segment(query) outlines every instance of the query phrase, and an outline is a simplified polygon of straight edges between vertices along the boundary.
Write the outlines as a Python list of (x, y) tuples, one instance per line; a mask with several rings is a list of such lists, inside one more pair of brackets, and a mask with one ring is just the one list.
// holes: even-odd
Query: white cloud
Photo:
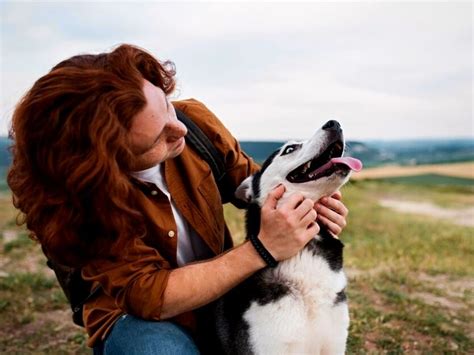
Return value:
[[(409, 137), (474, 136), (472, 125), (472, 3), (328, 3), (155, 3), (143, 2), (125, 3), (73, 2), (69, 3), (2, 3), (2, 95), (0, 100), (2, 120), (8, 119), (13, 106), (23, 92), (60, 60), (79, 53), (107, 51), (115, 44), (127, 42), (136, 44), (152, 52), (161, 59), (173, 59), (177, 65), (181, 97), (198, 97), (218, 113), (238, 138), (279, 139), (303, 136), (327, 119), (338, 118), (344, 123), (349, 136), (360, 138), (392, 138)], [(6, 132), (6, 123), (2, 122), (0, 132)]]

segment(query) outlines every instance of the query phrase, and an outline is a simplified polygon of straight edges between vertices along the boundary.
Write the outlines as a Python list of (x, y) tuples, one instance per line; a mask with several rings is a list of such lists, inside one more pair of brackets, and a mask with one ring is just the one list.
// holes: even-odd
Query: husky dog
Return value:
[[(349, 324), (348, 307), (344, 290), (347, 282), (343, 269), (342, 242), (321, 226), (320, 232), (296, 256), (281, 262), (274, 268), (266, 268), (258, 272), (232, 290), (216, 303), (216, 330), (223, 352), (229, 354), (344, 354)], [(287, 197), (291, 192), (298, 192), (315, 201), (332, 194), (348, 181), (352, 170), (359, 171), (363, 164), (355, 158), (343, 157), (344, 141), (341, 126), (334, 120), (325, 123), (308, 141), (291, 141), (273, 153), (262, 166), (261, 171), (243, 181), (235, 193), (237, 197), (249, 203), (246, 218), (247, 235), (258, 235), (260, 224), (260, 210), (269, 192), (279, 184), (285, 184), (286, 192), (279, 202)]]

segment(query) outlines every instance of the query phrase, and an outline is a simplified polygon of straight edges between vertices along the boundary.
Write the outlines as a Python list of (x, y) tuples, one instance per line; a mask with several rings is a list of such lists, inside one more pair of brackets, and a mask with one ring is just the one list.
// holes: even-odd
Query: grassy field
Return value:
[(465, 178), (435, 174), (420, 174), (422, 175), (401, 176), (379, 179), (377, 180), (381, 181), (404, 184), (421, 185), (427, 185), (431, 186), (435, 185), (460, 186), (473, 187), (474, 180), (470, 178)]
[[(348, 354), (380, 353), (439, 354), (445, 353), (465, 354), (474, 352), (474, 270), (474, 228), (455, 225), (449, 221), (414, 214), (400, 213), (379, 206), (379, 199), (388, 197), (425, 201), (448, 208), (460, 208), (474, 206), (474, 193), (472, 186), (452, 185), (422, 185), (370, 180), (353, 182), (343, 189), (344, 200), (350, 210), (348, 225), (341, 238), (345, 244), (345, 265), (349, 280), (348, 291), (351, 319)], [(14, 225), (14, 212), (6, 192), (0, 199), (0, 226), (3, 236), (0, 241), (0, 353), (88, 353), (85, 343), (86, 336), (81, 328), (72, 325), (67, 304), (40, 252), (40, 248), (27, 238), (25, 232)], [(226, 206), (226, 217), (237, 241), (243, 240), (243, 212)]]

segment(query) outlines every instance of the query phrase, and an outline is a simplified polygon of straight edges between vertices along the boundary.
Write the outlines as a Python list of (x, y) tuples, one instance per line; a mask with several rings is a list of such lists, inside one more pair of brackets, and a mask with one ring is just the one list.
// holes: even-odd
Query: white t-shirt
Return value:
[(177, 260), (178, 266), (182, 266), (188, 263), (203, 259), (211, 256), (210, 249), (184, 218), (181, 213), (177, 208), (173, 200), (170, 195), (166, 182), (164, 178), (159, 164), (155, 166), (141, 171), (132, 172), (131, 175), (139, 180), (155, 184), (169, 199), (177, 228), (177, 232), (175, 236), (178, 240), (177, 247)]

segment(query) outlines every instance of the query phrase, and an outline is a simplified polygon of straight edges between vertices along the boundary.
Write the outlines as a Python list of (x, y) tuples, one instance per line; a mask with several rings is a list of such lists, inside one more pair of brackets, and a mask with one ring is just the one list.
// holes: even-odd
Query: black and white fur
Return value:
[[(295, 256), (282, 262), (275, 268), (266, 268), (257, 273), (232, 290), (216, 303), (216, 325), (218, 336), (223, 352), (229, 354), (344, 354), (349, 324), (349, 315), (345, 292), (346, 278), (343, 269), (343, 244), (321, 226), (321, 231)], [(315, 169), (314, 163), (324, 163), (325, 157), (342, 156), (344, 143), (341, 129), (337, 121), (329, 121), (307, 141), (291, 141), (272, 154), (263, 165), (261, 171), (245, 180), (237, 190), (236, 196), (249, 202), (246, 219), (247, 235), (258, 234), (260, 226), (260, 210), (269, 192), (280, 183), (285, 184), (286, 190), (282, 200), (288, 197), (291, 192), (298, 192), (315, 201), (332, 194), (348, 181), (350, 174), (350, 168), (338, 165), (319, 176), (310, 176), (312, 180), (305, 182), (294, 182), (295, 170), (305, 174), (307, 169)], [(308, 161), (312, 161), (313, 165), (309, 166)]]

